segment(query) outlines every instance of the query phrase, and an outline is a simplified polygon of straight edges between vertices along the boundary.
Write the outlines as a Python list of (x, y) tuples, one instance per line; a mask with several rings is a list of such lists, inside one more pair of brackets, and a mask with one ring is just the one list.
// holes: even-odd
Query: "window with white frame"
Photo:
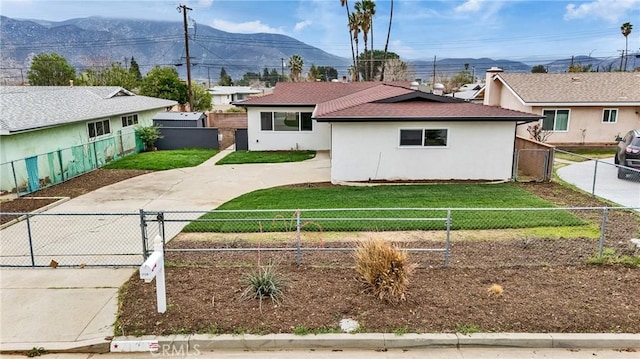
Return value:
[(554, 131), (558, 131), (562, 132), (564, 131), (568, 131), (569, 118), (570, 110), (566, 109), (555, 109), (551, 110), (543, 110), (543, 116), (544, 116), (542, 128), (543, 130)]
[(313, 131), (312, 118), (312, 112), (261, 112), (261, 131), (277, 131), (281, 132), (292, 131)]
[(618, 109), (612, 109), (604, 109), (603, 111), (603, 115), (602, 122), (607, 123), (616, 123), (617, 119)]
[(121, 118), (122, 122), (122, 126), (123, 128), (129, 126), (135, 125), (138, 124), (138, 115), (136, 114), (131, 114), (133, 115), (122, 116)]
[(89, 138), (90, 140), (98, 138), (98, 137), (107, 135), (111, 133), (110, 126), (110, 122), (109, 118), (104, 120), (100, 120), (87, 123), (88, 129)]
[(400, 129), (400, 133), (399, 146), (404, 147), (447, 147), (448, 139), (448, 129), (440, 129)]

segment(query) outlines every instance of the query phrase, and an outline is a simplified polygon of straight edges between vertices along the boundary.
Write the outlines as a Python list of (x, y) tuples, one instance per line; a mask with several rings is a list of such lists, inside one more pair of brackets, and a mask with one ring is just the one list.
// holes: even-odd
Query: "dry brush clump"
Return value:
[(411, 274), (415, 268), (415, 264), (409, 262), (406, 251), (401, 250), (395, 246), (388, 243), (381, 238), (371, 238), (359, 242), (355, 252), (356, 270), (364, 280), (369, 285), (371, 290), (379, 299), (394, 302), (405, 299), (405, 295), (407, 291)]

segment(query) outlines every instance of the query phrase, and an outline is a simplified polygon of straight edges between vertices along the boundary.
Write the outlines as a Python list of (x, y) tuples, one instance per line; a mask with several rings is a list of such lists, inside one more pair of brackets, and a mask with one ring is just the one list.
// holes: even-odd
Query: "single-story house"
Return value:
[(455, 92), (446, 95), (446, 96), (453, 97), (476, 103), (483, 103), (484, 89), (484, 84), (478, 83), (471, 84), (466, 84), (462, 86)]
[(462, 100), (419, 91), (407, 83), (358, 82), (316, 82), (312, 83), (278, 83), (273, 94), (247, 100), (235, 105), (247, 107), (249, 150), (329, 150), (331, 157), (331, 179), (333, 183), (346, 181), (451, 179), (464, 180), (502, 180), (511, 179), (516, 125), (538, 121), (542, 116), (466, 102)]
[(207, 127), (207, 121), (208, 123), (207, 115), (203, 112), (158, 112), (153, 118), (153, 124), (162, 127)]
[[(633, 128), (640, 128), (640, 72), (594, 72), (572, 73), (506, 73), (498, 68), (492, 68), (487, 71), (484, 104), (543, 115), (541, 122), (543, 130), (552, 131), (546, 142), (556, 145), (607, 145), (615, 143), (617, 135), (623, 135)], [(518, 135), (528, 138), (527, 126), (518, 126)]]
[(136, 95), (120, 87), (104, 86), (95, 87), (75, 86), (1, 86), (0, 91), (0, 106), (2, 110), (0, 120), (0, 191), (35, 190), (42, 184), (53, 183), (79, 174), (103, 164), (110, 159), (136, 150), (135, 126), (152, 126), (152, 119), (157, 113), (175, 105), (175, 101)]
[(212, 105), (219, 108), (227, 106), (230, 107), (231, 103), (236, 101), (240, 101), (244, 100), (248, 98), (252, 95), (260, 94), (264, 92), (263, 91), (247, 86), (215, 86), (208, 89), (209, 92), (212, 96)]

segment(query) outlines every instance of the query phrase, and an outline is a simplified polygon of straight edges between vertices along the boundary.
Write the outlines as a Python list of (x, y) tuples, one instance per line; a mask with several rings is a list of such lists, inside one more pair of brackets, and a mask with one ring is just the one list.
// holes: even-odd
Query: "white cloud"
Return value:
[(280, 28), (274, 28), (267, 25), (258, 20), (240, 23), (232, 22), (224, 20), (219, 19), (215, 19), (211, 24), (214, 28), (228, 32), (237, 33), (271, 33), (284, 34), (285, 32)]
[(302, 30), (312, 24), (313, 23), (309, 20), (304, 20), (306, 21), (302, 21), (295, 24), (294, 29), (295, 32), (298, 32)]
[(595, 0), (595, 1), (584, 3), (577, 5), (572, 3), (567, 5), (564, 17), (565, 20), (579, 19), (588, 17), (595, 18), (601, 18), (612, 23), (620, 21), (628, 10), (636, 10), (640, 5), (640, 0)]
[(467, 0), (466, 2), (456, 7), (455, 7), (454, 11), (459, 13), (464, 12), (478, 12), (482, 9), (483, 5), (487, 2), (484, 0)]
[(212, 6), (213, 2), (213, 0), (198, 0), (198, 7), (203, 8), (209, 8)]

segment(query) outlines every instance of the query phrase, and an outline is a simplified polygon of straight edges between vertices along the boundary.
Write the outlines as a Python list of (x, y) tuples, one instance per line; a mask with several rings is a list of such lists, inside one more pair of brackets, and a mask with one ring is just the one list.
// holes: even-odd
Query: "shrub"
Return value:
[(159, 127), (155, 126), (145, 126), (147, 127), (140, 126), (135, 130), (139, 137), (145, 145), (145, 150), (148, 151), (152, 150), (155, 146), (155, 142), (159, 139), (164, 138), (160, 132)]
[(359, 274), (370, 287), (371, 291), (380, 299), (392, 302), (405, 299), (405, 295), (409, 282), (409, 278), (415, 267), (414, 264), (409, 263), (406, 251), (403, 251), (379, 238), (372, 238), (360, 242), (357, 247), (355, 252), (356, 270)]
[(275, 264), (271, 263), (264, 266), (258, 266), (257, 271), (251, 273), (246, 276), (245, 281), (246, 286), (241, 296), (246, 299), (260, 299), (260, 310), (262, 299), (269, 298), (275, 303), (279, 303), (283, 297), (283, 288), (285, 284), (284, 278), (276, 269)]

